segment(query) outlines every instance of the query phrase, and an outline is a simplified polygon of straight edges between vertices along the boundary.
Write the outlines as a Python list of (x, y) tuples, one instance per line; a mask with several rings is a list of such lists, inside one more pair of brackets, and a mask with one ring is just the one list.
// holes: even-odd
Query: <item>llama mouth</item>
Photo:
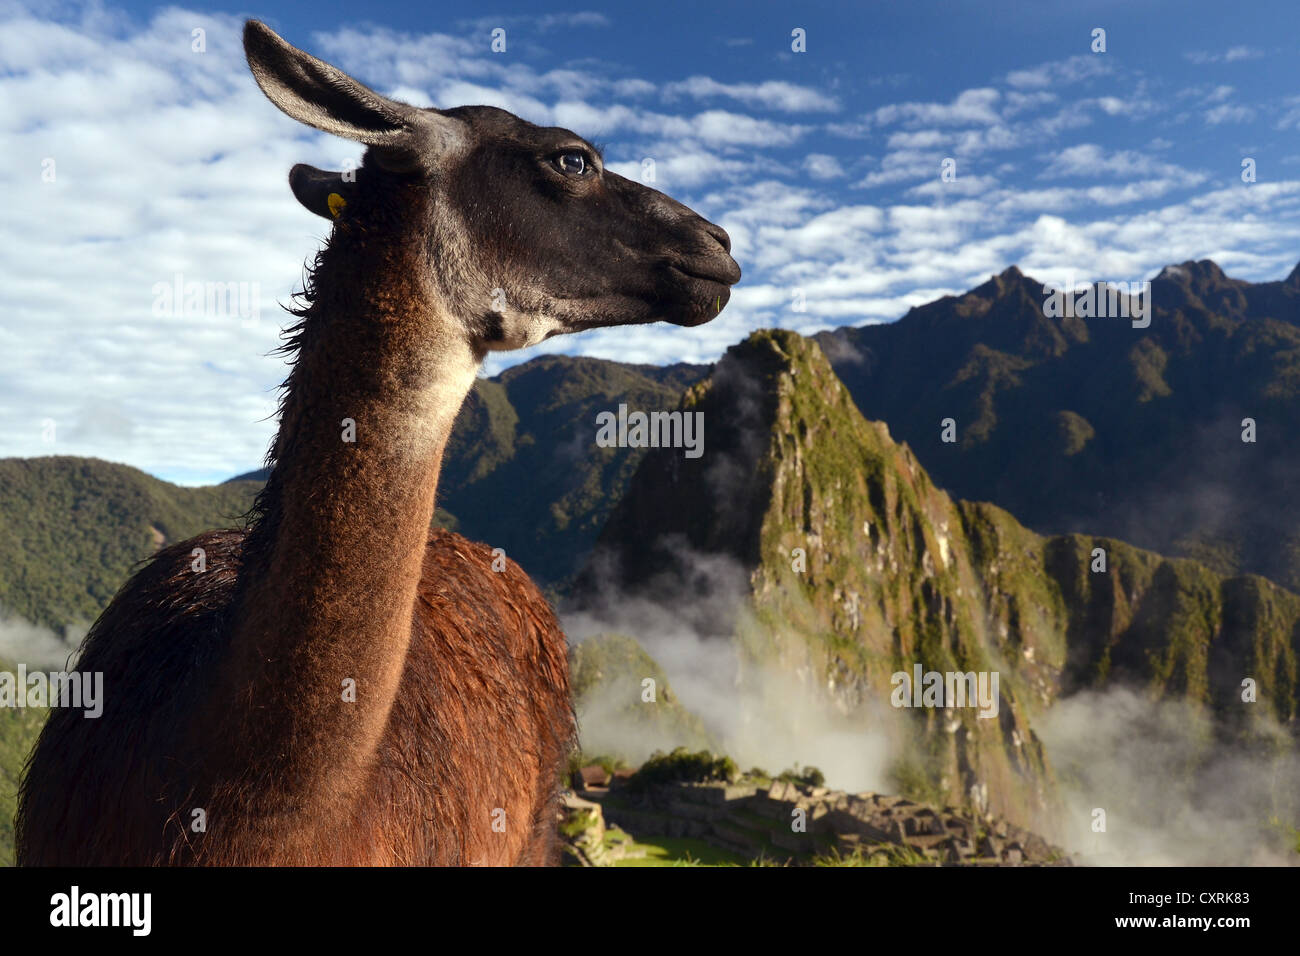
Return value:
[(725, 267), (715, 271), (707, 271), (688, 268), (675, 264), (668, 266), (671, 270), (686, 278), (691, 280), (729, 287), (739, 280), (740, 274), (739, 268), (732, 259), (729, 268)]
[(717, 317), (730, 300), (730, 284), (718, 280), (692, 276), (692, 283), (697, 289), (699, 294), (693, 294), (689, 305), (678, 314), (666, 318), (669, 323), (682, 327), (692, 327), (708, 323)]
[(740, 278), (740, 268), (731, 257), (725, 257), (725, 262), (719, 262), (716, 258), (699, 264), (693, 262), (688, 266), (674, 263), (669, 266), (669, 271), (675, 274), (685, 289), (687, 301), (683, 303), (679, 313), (666, 319), (672, 324), (683, 327), (694, 327), (711, 321), (718, 316), (729, 300), (731, 288)]

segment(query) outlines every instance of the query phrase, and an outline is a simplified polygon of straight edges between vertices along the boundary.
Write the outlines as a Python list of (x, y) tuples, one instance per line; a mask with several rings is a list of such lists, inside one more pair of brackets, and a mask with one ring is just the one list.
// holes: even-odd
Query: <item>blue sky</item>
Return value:
[[(8, 266), (0, 331), (0, 455), (83, 454), (121, 461), (186, 484), (220, 479), (259, 464), (270, 436), (282, 360), (271, 355), (300, 271), (325, 236), (325, 224), (295, 204), (283, 179), (294, 161), (336, 168), (358, 156), (355, 146), (293, 124), (260, 96), (241, 58), (239, 24), (250, 14), (385, 93), (428, 107), (488, 102), (602, 142), (610, 167), (635, 178), (654, 160), (655, 185), (726, 226), (746, 276), (721, 318), (696, 330), (662, 326), (592, 332), (493, 359), (489, 373), (549, 350), (643, 362), (710, 361), (753, 328), (778, 325), (803, 331), (898, 319), (910, 306), (969, 288), (1014, 263), (1039, 280), (1139, 281), (1185, 258), (1215, 258), (1230, 274), (1257, 281), (1284, 277), (1300, 258), (1300, 8), (1293, 3), (990, 3), (736, 4), (475, 5), (374, 3), (262, 4), (255, 8), (0, 4), (0, 134), (6, 202), (0, 232)], [(240, 283), (254, 308), (237, 315), (159, 308), (159, 287), (187, 281)], [(506, 52), (491, 52), (493, 28), (506, 29)], [(806, 31), (806, 52), (791, 51), (792, 29)], [(1242, 183), (1242, 158), (1254, 160), (1257, 181)], [(1094, 28), (1105, 29), (1106, 52), (1092, 52)], [(955, 161), (956, 180), (941, 180), (943, 160)], [(205, 49), (193, 50), (192, 30), (204, 30)]]

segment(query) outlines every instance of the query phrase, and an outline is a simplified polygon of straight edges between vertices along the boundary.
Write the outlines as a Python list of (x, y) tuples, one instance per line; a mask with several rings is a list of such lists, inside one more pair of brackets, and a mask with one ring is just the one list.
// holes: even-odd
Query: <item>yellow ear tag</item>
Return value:
[(341, 214), (346, 205), (345, 199), (339, 193), (330, 193), (327, 197), (327, 205), (333, 217), (337, 219)]

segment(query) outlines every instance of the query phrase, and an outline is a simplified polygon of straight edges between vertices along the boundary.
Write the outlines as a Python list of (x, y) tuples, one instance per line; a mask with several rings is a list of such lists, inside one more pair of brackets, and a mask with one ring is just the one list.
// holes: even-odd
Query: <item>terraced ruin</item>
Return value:
[(786, 780), (764, 781), (743, 777), (737, 783), (676, 781), (636, 788), (616, 778), (613, 789), (594, 785), (566, 794), (564, 831), (570, 864), (602, 867), (627, 859), (642, 838), (658, 836), (698, 841), (734, 855), (738, 860), (781, 865), (947, 865), (984, 866), (1072, 865), (1066, 853), (1041, 837), (999, 818), (978, 818), (951, 806), (939, 808), (894, 796), (866, 792), (853, 794)]

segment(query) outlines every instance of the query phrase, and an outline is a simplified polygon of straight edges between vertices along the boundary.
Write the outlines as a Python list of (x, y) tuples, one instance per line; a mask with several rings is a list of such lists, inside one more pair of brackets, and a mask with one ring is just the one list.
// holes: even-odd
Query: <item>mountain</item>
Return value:
[[(970, 292), (917, 307), (896, 323), (836, 330), (816, 336), (860, 410), (909, 445), (938, 484), (960, 498), (993, 501), (1039, 532), (1106, 534), (1166, 553), (1196, 558), (1222, 574), (1255, 572), (1300, 589), (1300, 510), (1290, 507), (1291, 476), (1300, 472), (1300, 265), (1284, 281), (1254, 284), (1228, 278), (1213, 262), (1170, 265), (1151, 283), (1154, 314), (1147, 330), (1119, 320), (1044, 317), (1042, 286), (1013, 267)], [(462, 410), (446, 458), (437, 522), (503, 548), (556, 596), (577, 572), (642, 456), (642, 449), (596, 447), (594, 416), (624, 404), (644, 411), (673, 408), (681, 391), (709, 372), (707, 365), (650, 366), (548, 355), (479, 381)], [(179, 489), (123, 466), (60, 457), (0, 461), (0, 569), (0, 608), (54, 627), (92, 619), (122, 581), (131, 563), (150, 554), (158, 532), (170, 542), (241, 515), (265, 472), (252, 471), (214, 489)], [(1257, 442), (1241, 442), (1241, 418), (1255, 418)], [(958, 442), (944, 443), (940, 422), (954, 418)]]
[[(1147, 329), (1120, 318), (1047, 317), (1043, 306), (1048, 290), (1013, 267), (968, 293), (915, 307), (896, 323), (839, 329), (815, 336), (866, 418), (886, 422), (892, 434), (909, 445), (935, 481), (959, 498), (993, 501), (1039, 532), (1106, 534), (1160, 551), (1198, 559), (1221, 574), (1258, 573), (1300, 590), (1300, 509), (1293, 507), (1295, 475), (1300, 474), (1300, 265), (1283, 281), (1254, 284), (1229, 278), (1211, 261), (1168, 266), (1151, 282), (1152, 315)], [(941, 422), (953, 419), (957, 442), (944, 442)], [(1246, 418), (1255, 422), (1255, 442), (1242, 441)]]
[(684, 386), (707, 373), (707, 367), (682, 364), (664, 367), (633, 365), (581, 357), (547, 356), (513, 367), (492, 379), (480, 379), (461, 411), (447, 453), (439, 496), (441, 505), (456, 516), (465, 532), (506, 551), (543, 585), (560, 585), (578, 569), (640, 459), (641, 449), (596, 447), (596, 414), (616, 410), (621, 403), (642, 411), (674, 407)]
[[(244, 481), (206, 488), (185, 488), (169, 484), (130, 467), (94, 459), (54, 456), (30, 459), (0, 459), (0, 643), (7, 657), (18, 655), (35, 669), (52, 662), (33, 659), (27, 654), (38, 644), (44, 656), (61, 660), (74, 648), (79, 631), (96, 617), (137, 565), (161, 547), (214, 527), (238, 526), (261, 482)], [(45, 708), (16, 708), (0, 706), (0, 866), (12, 864), (14, 811), (21, 768), (45, 719)], [(0, 660), (0, 672), (16, 673), (16, 661)]]
[(6, 614), (58, 631), (92, 622), (137, 565), (165, 544), (177, 542), (214, 527), (238, 527), (261, 483), (244, 481), (203, 488), (175, 486), (131, 467), (95, 459), (55, 456), (29, 459), (0, 459), (0, 608)]
[[(710, 378), (687, 391), (680, 409), (705, 416), (708, 452), (693, 460), (677, 449), (652, 449), (644, 457), (574, 587), (573, 606), (595, 614), (601, 606), (651, 602), (670, 608), (675, 620), (743, 648), (745, 664), (737, 681), (756, 683), (765, 671), (799, 676), (804, 687), (858, 718), (859, 740), (884, 731), (893, 739), (892, 783), (910, 799), (978, 807), (1035, 828), (1063, 811), (1053, 760), (1039, 733), (1040, 723), (1056, 702), (1082, 692), (1133, 685), (1150, 697), (1178, 700), (1214, 718), (1217, 735), (1244, 747), (1295, 721), (1300, 700), (1295, 664), (1300, 646), (1300, 597), (1259, 576), (1224, 576), (1193, 560), (1169, 559), (1111, 538), (1076, 535), (1040, 537), (996, 505), (955, 500), (936, 485), (909, 446), (895, 442), (885, 424), (866, 420), (816, 344), (791, 332), (767, 330), (730, 349)], [(897, 707), (892, 676), (919, 666), (926, 672), (998, 672), (997, 719), (979, 718), (975, 708)], [(1259, 705), (1242, 706), (1241, 680), (1257, 681)], [(637, 635), (658, 658), (651, 634)], [(788, 693), (770, 706), (790, 708)], [(1201, 770), (1192, 757), (1187, 777)]]

